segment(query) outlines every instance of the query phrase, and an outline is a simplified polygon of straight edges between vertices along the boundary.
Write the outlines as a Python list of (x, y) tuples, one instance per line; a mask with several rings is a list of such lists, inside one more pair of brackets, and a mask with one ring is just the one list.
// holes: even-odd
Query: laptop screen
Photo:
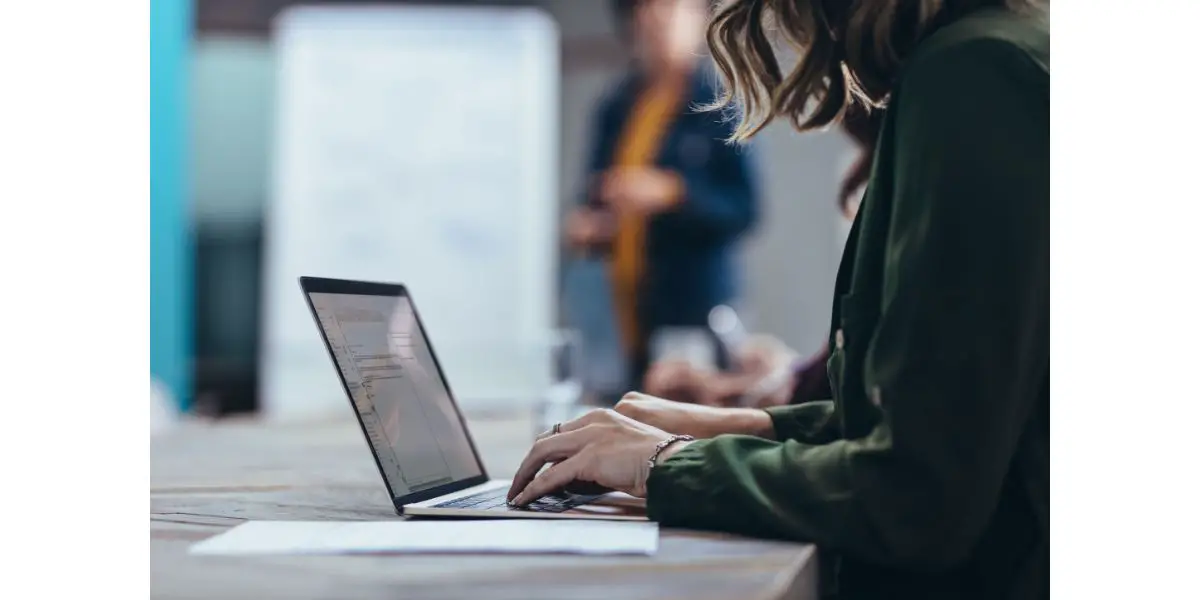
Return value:
[(405, 296), (340, 294), (311, 292), (309, 296), (319, 324), (326, 338), (388, 485), (393, 495), (400, 497), (483, 475), (483, 471), (447, 386), (443, 380), (409, 298)]

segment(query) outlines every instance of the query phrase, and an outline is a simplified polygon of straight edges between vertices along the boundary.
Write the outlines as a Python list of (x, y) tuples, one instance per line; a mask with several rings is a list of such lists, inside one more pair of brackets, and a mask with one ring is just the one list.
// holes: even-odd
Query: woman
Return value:
[[(562, 425), (538, 440), (515, 476), (511, 493), (518, 505), (573, 481), (584, 481), (646, 497), (649, 516), (667, 526), (703, 528), (816, 542), (833, 568), (823, 578), (841, 598), (1049, 598), (1049, 18), (1042, 5), (1028, 0), (859, 0), (853, 3), (794, 0), (737, 0), (724, 4), (709, 27), (709, 43), (732, 96), (743, 106), (736, 138), (751, 136), (773, 117), (789, 118), (802, 131), (832, 123), (851, 102), (886, 108), (870, 179), (839, 268), (832, 311), (830, 367), (834, 400), (767, 409), (713, 408), (634, 396), (615, 411), (600, 411)], [(793, 72), (781, 74), (766, 33), (764, 18), (803, 54)]]
[(655, 332), (666, 327), (703, 328), (713, 307), (735, 302), (739, 294), (736, 253), (738, 241), (754, 226), (758, 216), (758, 196), (751, 153), (725, 143), (733, 130), (717, 115), (695, 109), (713, 100), (717, 91), (698, 67), (707, 16), (705, 0), (615, 0), (614, 7), (620, 27), (634, 47), (634, 68), (597, 110), (586, 201), (568, 217), (566, 229), (569, 242), (579, 251), (604, 254), (609, 262), (615, 309), (633, 386), (640, 387), (648, 359), (648, 344)]

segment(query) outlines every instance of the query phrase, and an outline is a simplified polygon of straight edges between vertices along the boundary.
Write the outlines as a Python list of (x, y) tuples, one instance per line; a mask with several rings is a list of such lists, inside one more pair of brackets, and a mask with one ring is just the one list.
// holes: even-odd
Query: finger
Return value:
[(562, 433), (548, 437), (534, 443), (530, 451), (523, 461), (514, 477), (507, 497), (511, 500), (537, 473), (546, 463), (560, 461), (573, 455), (586, 444), (589, 438), (589, 431), (583, 429), (572, 432)]
[(543, 496), (565, 488), (578, 478), (584, 460), (581, 456), (577, 455), (556, 464), (547, 469), (529, 482), (512, 501), (516, 506), (523, 506)]
[(509, 500), (528, 483), (546, 463), (558, 461), (570, 456), (582, 445), (580, 433), (554, 435), (535, 442), (521, 464), (514, 476), (508, 495)]
[(535, 443), (549, 438), (556, 434), (555, 430), (552, 428), (537, 435), (535, 439)]
[(593, 482), (583, 481), (576, 479), (565, 487), (563, 491), (569, 494), (576, 495), (594, 496), (606, 494), (615, 491), (610, 488), (605, 487)]
[(621, 399), (632, 402), (637, 401), (644, 400), (652, 397), (647, 395), (640, 392), (632, 391), (623, 395)]
[(563, 433), (577, 431), (585, 428), (590, 425), (601, 423), (611, 419), (610, 410), (606, 409), (595, 409), (588, 412), (576, 419), (560, 424), (560, 432)]
[(555, 435), (580, 429), (584, 426), (591, 422), (591, 413), (596, 411), (588, 411), (590, 412), (576, 419), (558, 424), (558, 432), (556, 433), (553, 427), (537, 436), (535, 441), (541, 441), (549, 438)]
[(639, 417), (645, 412), (647, 405), (644, 401), (645, 398), (650, 398), (650, 396), (644, 396), (640, 394), (630, 393), (624, 396), (620, 402), (618, 402), (614, 409), (617, 413), (635, 420), (640, 420)]
[(622, 408), (628, 408), (644, 406), (649, 406), (656, 402), (660, 402), (664, 400), (661, 396), (638, 392), (628, 392), (623, 396), (614, 409), (616, 413), (627, 414)]

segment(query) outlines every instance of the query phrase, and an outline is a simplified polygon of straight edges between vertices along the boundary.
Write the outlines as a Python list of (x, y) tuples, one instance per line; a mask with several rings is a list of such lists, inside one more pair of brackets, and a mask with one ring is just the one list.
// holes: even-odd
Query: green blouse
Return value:
[(985, 9), (948, 25), (923, 42), (908, 61), (891, 98), (875, 157), (871, 180), (841, 261), (832, 311), (829, 369), (834, 399), (770, 409), (778, 442), (733, 434), (693, 443), (650, 472), (647, 497), (651, 517), (665, 525), (814, 542), (821, 548), (824, 586), (845, 598), (1035, 598), (1049, 595), (1049, 18)]

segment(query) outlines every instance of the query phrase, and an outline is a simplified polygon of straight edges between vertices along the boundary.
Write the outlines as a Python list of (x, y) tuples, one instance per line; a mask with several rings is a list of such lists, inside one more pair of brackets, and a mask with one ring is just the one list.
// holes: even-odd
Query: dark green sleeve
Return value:
[(835, 418), (835, 407), (831, 400), (817, 400), (794, 405), (771, 407), (764, 410), (771, 416), (776, 438), (780, 440), (794, 440), (810, 444), (819, 444), (832, 442), (839, 437)]
[[(1042, 387), (1048, 363), (1049, 123), (1045, 74), (1015, 47), (985, 39), (951, 48), (913, 64), (897, 96), (892, 214), (879, 324), (871, 337), (861, 381), (881, 399), (882, 422), (865, 437), (819, 444), (728, 435), (695, 442), (652, 471), (647, 485), (650, 516), (665, 525), (723, 530), (751, 535), (805, 540), (879, 564), (938, 569), (962, 561), (986, 528), (1019, 439)], [(788, 437), (796, 407), (773, 414), (779, 437)]]

